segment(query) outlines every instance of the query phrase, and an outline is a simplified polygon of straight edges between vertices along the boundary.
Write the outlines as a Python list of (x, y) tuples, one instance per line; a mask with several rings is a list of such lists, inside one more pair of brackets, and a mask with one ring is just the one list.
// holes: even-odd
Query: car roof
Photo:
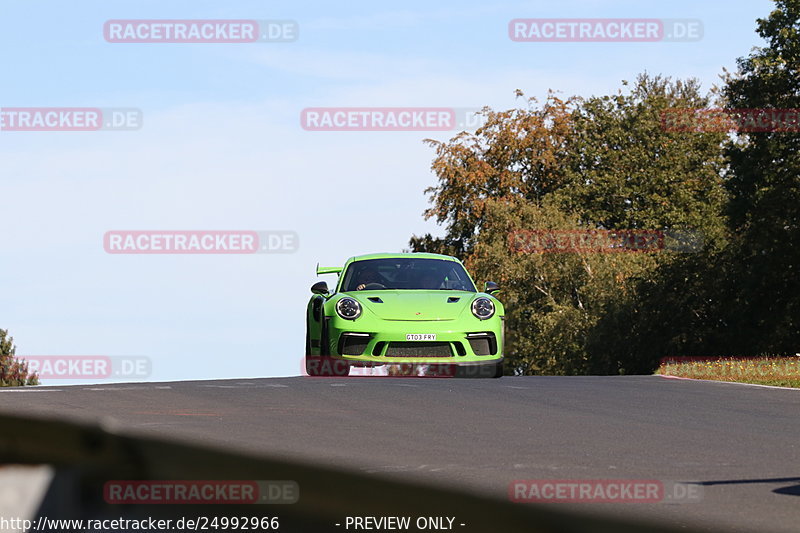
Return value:
[(454, 257), (440, 254), (417, 252), (411, 252), (407, 253), (380, 253), (366, 254), (352, 257), (347, 260), (345, 264), (352, 262), (375, 259), (415, 258), (424, 259), (433, 259), (459, 262), (459, 260)]

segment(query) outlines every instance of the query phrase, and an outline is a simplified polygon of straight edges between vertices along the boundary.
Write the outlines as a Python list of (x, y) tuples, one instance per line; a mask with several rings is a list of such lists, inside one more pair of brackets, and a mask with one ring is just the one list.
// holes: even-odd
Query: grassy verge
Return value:
[(724, 381), (800, 388), (800, 357), (721, 358), (707, 358), (677, 357), (662, 360), (656, 374), (697, 379)]

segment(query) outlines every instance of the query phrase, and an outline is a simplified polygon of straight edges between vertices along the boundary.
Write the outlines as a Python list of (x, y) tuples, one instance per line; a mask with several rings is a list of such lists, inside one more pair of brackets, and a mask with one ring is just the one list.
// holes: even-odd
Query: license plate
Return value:
[(435, 334), (406, 334), (406, 341), (435, 341), (438, 335)]

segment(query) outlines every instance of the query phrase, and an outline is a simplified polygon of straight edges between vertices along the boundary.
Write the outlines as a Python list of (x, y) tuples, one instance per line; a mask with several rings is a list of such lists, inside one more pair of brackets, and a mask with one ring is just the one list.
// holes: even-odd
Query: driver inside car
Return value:
[(440, 288), (442, 284), (442, 276), (435, 272), (427, 272), (420, 277), (419, 283), (419, 289), (424, 289), (431, 290)]
[(383, 285), (383, 280), (381, 276), (377, 272), (377, 271), (371, 268), (366, 268), (360, 272), (357, 278), (357, 283), (356, 290), (364, 290), (367, 285), (376, 283)]

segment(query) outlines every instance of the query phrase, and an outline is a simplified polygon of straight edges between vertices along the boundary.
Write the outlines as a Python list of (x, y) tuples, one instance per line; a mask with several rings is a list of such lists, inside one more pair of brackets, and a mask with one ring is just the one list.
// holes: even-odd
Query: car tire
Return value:
[(491, 376), (488, 376), (493, 379), (494, 379), (502, 377), (504, 374), (504, 364), (502, 361), (493, 366), (493, 372)]
[(336, 359), (330, 356), (330, 348), (327, 329), (327, 322), (323, 319), (323, 323), (320, 341), (320, 355), (310, 355), (310, 334), (307, 327), (307, 351), (309, 352), (306, 356), (306, 372), (309, 376), (318, 377), (344, 377), (349, 375), (350, 366), (347, 362), (340, 359)]
[(309, 376), (316, 377), (345, 377), (349, 375), (350, 366), (347, 361), (334, 358), (330, 356), (319, 356), (313, 355), (306, 358), (306, 372)]

